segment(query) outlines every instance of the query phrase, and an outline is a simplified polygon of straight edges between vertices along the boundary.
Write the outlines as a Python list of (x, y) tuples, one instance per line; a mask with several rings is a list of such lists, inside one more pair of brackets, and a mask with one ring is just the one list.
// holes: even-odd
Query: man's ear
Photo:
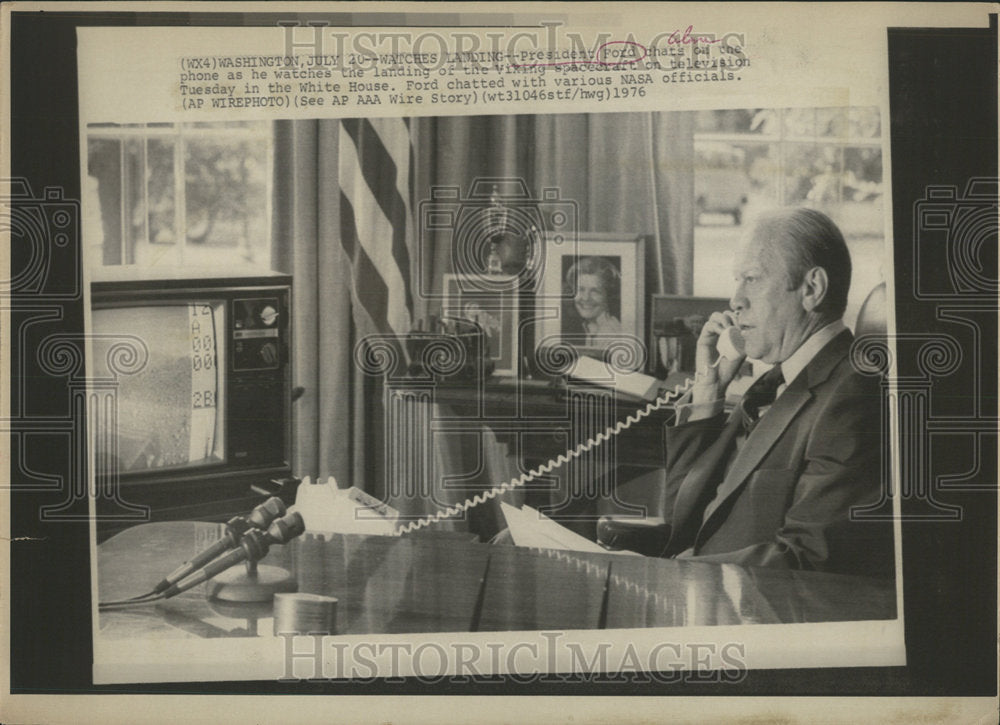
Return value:
[(814, 311), (824, 300), (829, 288), (829, 282), (826, 270), (821, 267), (813, 267), (805, 273), (800, 289), (803, 295), (802, 302), (804, 309), (808, 312)]

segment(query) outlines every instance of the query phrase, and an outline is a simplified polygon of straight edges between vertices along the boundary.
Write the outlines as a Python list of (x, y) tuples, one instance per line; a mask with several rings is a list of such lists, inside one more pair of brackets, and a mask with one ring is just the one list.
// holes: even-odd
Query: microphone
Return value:
[(214, 577), (223, 571), (243, 561), (255, 562), (265, 557), (272, 544), (284, 544), (305, 532), (304, 522), (299, 512), (293, 512), (273, 521), (266, 531), (251, 529), (242, 538), (238, 548), (214, 560), (202, 569), (167, 588), (163, 593), (163, 599), (170, 598)]
[(241, 536), (251, 529), (264, 529), (276, 518), (284, 515), (286, 511), (285, 505), (278, 497), (272, 497), (254, 508), (247, 516), (235, 516), (226, 523), (226, 532), (222, 538), (179, 567), (157, 584), (152, 593), (158, 594), (166, 590), (173, 584), (188, 576), (228, 550), (239, 545)]

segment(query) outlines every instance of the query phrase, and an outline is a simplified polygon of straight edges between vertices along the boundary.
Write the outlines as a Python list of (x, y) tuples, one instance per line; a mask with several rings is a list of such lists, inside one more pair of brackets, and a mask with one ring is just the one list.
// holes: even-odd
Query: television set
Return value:
[(273, 272), (233, 276), (232, 272), (169, 270), (137, 273), (127, 268), (106, 268), (91, 281), (90, 356), (88, 375), (92, 380), (111, 381), (111, 408), (105, 400), (102, 411), (90, 411), (91, 424), (105, 427), (104, 435), (93, 435), (97, 492), (113, 491), (115, 496), (98, 496), (98, 531), (104, 535), (136, 522), (137, 515), (124, 510), (149, 506), (151, 520), (224, 520), (255, 506), (270, 481), (290, 477), (291, 411), (291, 277)]

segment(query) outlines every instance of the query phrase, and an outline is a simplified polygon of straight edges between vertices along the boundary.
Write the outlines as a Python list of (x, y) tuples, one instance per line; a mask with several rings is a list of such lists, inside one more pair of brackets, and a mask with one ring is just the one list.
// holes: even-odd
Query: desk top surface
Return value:
[[(285, 568), (294, 574), (300, 591), (338, 598), (337, 634), (360, 634), (622, 628), (880, 620), (896, 618), (895, 582), (810, 572), (742, 568), (734, 565), (485, 545), (456, 534), (432, 532), (421, 536), (391, 537), (344, 535), (306, 535), (284, 546), (275, 546), (262, 563)], [(101, 602), (144, 594), (167, 573), (221, 536), (222, 525), (194, 521), (136, 525), (98, 546), (98, 589)], [(210, 602), (202, 585), (173, 598), (156, 604), (100, 613), (101, 637), (111, 639), (253, 637), (274, 627), (269, 607)]]

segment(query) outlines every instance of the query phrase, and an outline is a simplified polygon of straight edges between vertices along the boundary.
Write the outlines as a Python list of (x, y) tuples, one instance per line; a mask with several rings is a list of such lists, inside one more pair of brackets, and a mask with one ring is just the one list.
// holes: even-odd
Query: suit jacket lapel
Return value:
[(704, 521), (708, 521), (721, 504), (733, 494), (753, 471), (781, 435), (785, 431), (799, 411), (812, 397), (808, 389), (795, 390), (797, 380), (779, 397), (759, 422), (747, 438), (719, 488), (716, 496), (710, 503), (705, 512)]
[(706, 508), (703, 522), (707, 522), (723, 503), (737, 491), (792, 422), (800, 410), (812, 397), (811, 389), (828, 378), (834, 367), (847, 353), (853, 337), (849, 331), (845, 330), (824, 347), (778, 398), (749, 435), (718, 490), (716, 496)]
[[(717, 472), (720, 466), (724, 465), (727, 453), (742, 425), (739, 409), (733, 411), (717, 439), (708, 447), (685, 477), (678, 491), (673, 508), (671, 536), (666, 550), (676, 553), (690, 545), (701, 523), (701, 509), (697, 504), (702, 500), (706, 487), (718, 481)], [(696, 522), (690, 521), (693, 516), (698, 517)]]

